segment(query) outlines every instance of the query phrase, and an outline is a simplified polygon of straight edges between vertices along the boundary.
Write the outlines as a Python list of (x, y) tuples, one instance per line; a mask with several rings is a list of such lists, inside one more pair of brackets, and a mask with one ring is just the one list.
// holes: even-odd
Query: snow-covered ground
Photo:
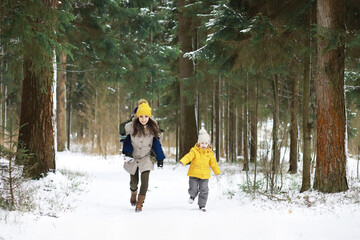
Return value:
[[(244, 192), (246, 178), (239, 165), (219, 164), (223, 172), (219, 181), (212, 177), (209, 183), (210, 193), (205, 214), (199, 211), (196, 202), (189, 204), (187, 191), (188, 187), (187, 166), (173, 170), (174, 163), (166, 162), (163, 169), (156, 169), (150, 173), (150, 184), (142, 213), (135, 213), (129, 202), (129, 176), (122, 168), (123, 160), (119, 155), (106, 158), (70, 152), (57, 153), (57, 167), (59, 171), (40, 180), (29, 183), (26, 187), (32, 191), (35, 200), (29, 202), (30, 212), (9, 211), (0, 210), (0, 240), (71, 239), (154, 239), (159, 240), (166, 239), (214, 239), (218, 240), (223, 239), (327, 239), (360, 239), (360, 187), (359, 180), (354, 178), (354, 170), (349, 177), (350, 190), (344, 193), (330, 194), (323, 194), (313, 191), (300, 194), (297, 189), (301, 184), (301, 176), (284, 176), (283, 183), (284, 194), (276, 194), (276, 198), (257, 193), (255, 197)], [(352, 158), (350, 166), (356, 166), (356, 161)], [(262, 180), (260, 174), (257, 179)]]

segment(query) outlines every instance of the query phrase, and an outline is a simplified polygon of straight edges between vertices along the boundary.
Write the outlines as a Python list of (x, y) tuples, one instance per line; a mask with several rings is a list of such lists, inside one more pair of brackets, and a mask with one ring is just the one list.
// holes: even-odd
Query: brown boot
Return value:
[(137, 190), (135, 191), (131, 191), (131, 196), (130, 200), (131, 206), (135, 206), (137, 202), (136, 200), (137, 194)]
[(138, 200), (136, 204), (136, 208), (135, 211), (137, 212), (141, 212), (142, 210), (143, 205), (145, 198), (145, 196), (143, 195), (138, 195)]

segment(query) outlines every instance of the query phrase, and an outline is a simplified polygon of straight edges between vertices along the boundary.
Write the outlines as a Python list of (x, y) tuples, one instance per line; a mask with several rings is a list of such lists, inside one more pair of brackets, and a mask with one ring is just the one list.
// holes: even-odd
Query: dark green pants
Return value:
[[(148, 187), (149, 177), (150, 171), (145, 171), (141, 173), (141, 183), (140, 190), (139, 194), (142, 195), (146, 196), (146, 191), (147, 193)], [(138, 189), (139, 177), (139, 168), (135, 171), (137, 172), (133, 175), (130, 175), (130, 187), (131, 191), (135, 191)]]

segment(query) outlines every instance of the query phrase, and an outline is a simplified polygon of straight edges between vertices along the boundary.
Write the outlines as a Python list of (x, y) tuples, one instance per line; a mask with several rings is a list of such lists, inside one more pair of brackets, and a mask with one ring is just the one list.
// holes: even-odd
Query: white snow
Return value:
[[(119, 155), (106, 158), (70, 152), (57, 153), (57, 168), (61, 170), (40, 180), (29, 183), (35, 190), (36, 207), (30, 212), (9, 211), (0, 210), (0, 239), (12, 240), (65, 239), (69, 240), (76, 239), (152, 239), (156, 240), (181, 239), (191, 240), (196, 239), (216, 240), (227, 239), (315, 239), (348, 239), (360, 239), (360, 212), (359, 179), (349, 180), (351, 189), (345, 193), (323, 194), (313, 191), (300, 194), (297, 189), (290, 190), (292, 185), (301, 186), (301, 177), (292, 176), (288, 177), (284, 176), (284, 194), (275, 195), (281, 200), (271, 200), (263, 194), (256, 194), (255, 198), (241, 190), (246, 178), (239, 165), (219, 164), (223, 172), (218, 183), (213, 174), (209, 184), (209, 196), (206, 213), (200, 212), (197, 206), (197, 198), (193, 204), (189, 204), (187, 191), (188, 187), (187, 166), (173, 170), (174, 162), (167, 161), (163, 169), (156, 169), (150, 173), (149, 188), (142, 213), (135, 213), (130, 204), (129, 175), (122, 169), (123, 159)], [(352, 159), (351, 166), (356, 166), (356, 160)], [(261, 180), (261, 174), (256, 179)]]

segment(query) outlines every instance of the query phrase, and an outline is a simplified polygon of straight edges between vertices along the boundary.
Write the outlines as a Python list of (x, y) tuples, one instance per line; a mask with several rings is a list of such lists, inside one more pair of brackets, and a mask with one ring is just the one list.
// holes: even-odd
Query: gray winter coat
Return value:
[(135, 136), (132, 135), (134, 130), (133, 129), (133, 122), (128, 122), (125, 126), (126, 135), (130, 134), (131, 138), (131, 142), (133, 147), (133, 153), (134, 161), (133, 161), (129, 163), (124, 163), (124, 169), (133, 176), (135, 173), (137, 168), (139, 168), (139, 172), (141, 173), (145, 171), (152, 170), (154, 170), (154, 165), (150, 158), (150, 152), (152, 148), (152, 145), (154, 136), (148, 132), (145, 127), (145, 135), (142, 135), (138, 134)]

